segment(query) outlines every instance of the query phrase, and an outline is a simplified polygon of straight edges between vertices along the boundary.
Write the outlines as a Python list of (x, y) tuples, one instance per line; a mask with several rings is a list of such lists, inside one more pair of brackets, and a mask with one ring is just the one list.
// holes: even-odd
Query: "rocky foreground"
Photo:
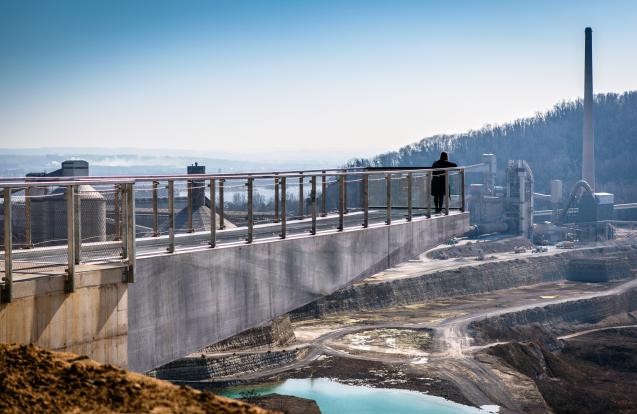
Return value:
[(85, 357), (67, 353), (50, 352), (32, 345), (14, 345), (0, 344), (0, 413), (82, 413), (86, 412), (107, 413), (213, 413), (236, 414), (258, 414), (275, 413), (280, 411), (269, 411), (247, 403), (218, 396), (206, 391), (198, 391), (187, 387), (179, 386), (116, 368), (110, 365), (101, 365)]

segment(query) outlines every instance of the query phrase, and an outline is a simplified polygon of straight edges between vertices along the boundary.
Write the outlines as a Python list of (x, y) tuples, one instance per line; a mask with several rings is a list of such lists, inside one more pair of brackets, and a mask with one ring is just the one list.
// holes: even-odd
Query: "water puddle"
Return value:
[(496, 413), (500, 410), (498, 406), (485, 406), (478, 408), (458, 404), (442, 398), (429, 395), (415, 391), (347, 385), (325, 378), (316, 379), (289, 379), (281, 383), (264, 385), (229, 388), (225, 389), (218, 393), (225, 396), (235, 398), (272, 394), (290, 395), (315, 400), (323, 414), (439, 414), (457, 414), (472, 413), (479, 414)]
[(421, 357), (425, 358), (429, 355), (428, 351), (431, 345), (431, 333), (427, 330), (381, 328), (379, 329), (371, 329), (345, 335), (342, 337), (328, 342), (328, 345), (343, 351), (348, 351), (371, 352), (375, 353), (404, 355), (408, 357)]

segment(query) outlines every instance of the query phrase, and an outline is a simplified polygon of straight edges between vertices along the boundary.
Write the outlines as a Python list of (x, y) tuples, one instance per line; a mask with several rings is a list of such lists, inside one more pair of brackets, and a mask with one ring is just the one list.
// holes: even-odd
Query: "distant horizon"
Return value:
[[(535, 117), (539, 114), (545, 114), (558, 105), (570, 102), (574, 103), (582, 100), (582, 98), (574, 99), (561, 99), (548, 108), (535, 111), (533, 115), (519, 117), (499, 123), (484, 123), (481, 127), (450, 133), (439, 133), (414, 139), (408, 143), (365, 154), (354, 148), (335, 148), (309, 151), (301, 148), (292, 148), (274, 149), (270, 152), (245, 150), (241, 151), (217, 151), (204, 149), (172, 148), (115, 147), (83, 146), (53, 146), (31, 147), (12, 147), (0, 146), (0, 154), (27, 154), (66, 155), (75, 154), (79, 156), (84, 155), (117, 156), (160, 157), (176, 158), (183, 157), (192, 157), (195, 161), (197, 158), (236, 162), (245, 161), (259, 161), (276, 164), (276, 160), (268, 160), (267, 158), (277, 154), (279, 163), (285, 163), (296, 161), (301, 163), (317, 161), (323, 163), (334, 162), (343, 164), (354, 158), (369, 158), (382, 153), (396, 151), (402, 147), (419, 142), (424, 139), (429, 139), (441, 136), (454, 136), (473, 132), (489, 127), (496, 127)], [(627, 93), (635, 93), (637, 90), (628, 90), (620, 92), (598, 92), (594, 96), (610, 94), (621, 95)], [(349, 154), (344, 157), (340, 154)]]

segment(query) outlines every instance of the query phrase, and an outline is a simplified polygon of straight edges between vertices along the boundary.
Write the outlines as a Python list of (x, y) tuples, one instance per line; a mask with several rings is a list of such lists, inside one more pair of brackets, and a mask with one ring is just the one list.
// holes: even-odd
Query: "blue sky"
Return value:
[(460, 132), (535, 114), (564, 99), (582, 96), (584, 27), (593, 27), (595, 91), (618, 92), (637, 89), (637, 2), (633, 1), (323, 1), (266, 1), (58, 0), (54, 1), (0, 0), (0, 147), (49, 147), (53, 146), (175, 148), (230, 156), (271, 157), (275, 152), (283, 156), (362, 156), (396, 148), (433, 134)]

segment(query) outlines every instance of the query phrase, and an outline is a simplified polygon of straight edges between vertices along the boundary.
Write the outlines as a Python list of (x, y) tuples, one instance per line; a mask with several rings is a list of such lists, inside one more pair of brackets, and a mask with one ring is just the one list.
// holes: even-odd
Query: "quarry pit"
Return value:
[[(152, 371), (151, 375), (177, 383), (213, 390), (236, 385), (247, 386), (278, 382), (293, 378), (330, 378), (345, 384), (414, 390), (474, 407), (495, 407), (500, 413), (537, 412), (578, 412), (587, 407), (594, 407), (594, 412), (635, 412), (637, 408), (637, 328), (637, 239), (632, 231), (624, 231), (616, 240), (564, 250), (549, 247), (548, 251), (534, 253), (518, 238), (477, 243), (462, 242), (454, 246), (440, 246), (398, 266), (355, 283), (274, 321), (271, 325), (253, 329)], [(594, 278), (582, 271), (582, 262), (595, 269)], [(471, 255), (478, 251), (489, 251), (487, 258)], [(524, 252), (513, 253), (519, 245), (528, 249)]]

